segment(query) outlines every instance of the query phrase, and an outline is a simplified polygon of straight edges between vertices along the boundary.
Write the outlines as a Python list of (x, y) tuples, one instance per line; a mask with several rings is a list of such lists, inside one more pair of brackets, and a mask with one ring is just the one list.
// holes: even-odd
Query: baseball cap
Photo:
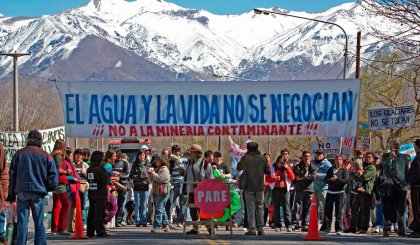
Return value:
[(190, 148), (189, 149), (189, 150), (194, 152), (198, 152), (202, 153), (203, 151), (201, 146), (197, 144), (192, 144)]
[(144, 151), (147, 151), (151, 149), (146, 145), (142, 145), (140, 149)]
[(320, 154), (324, 154), (324, 151), (322, 149), (318, 149), (314, 152)]
[(78, 154), (85, 155), (85, 151), (82, 149), (79, 148), (75, 150), (73, 154), (74, 155)]
[(213, 156), (216, 157), (222, 157), (222, 156), (221, 152), (217, 151), (215, 152), (214, 152)]

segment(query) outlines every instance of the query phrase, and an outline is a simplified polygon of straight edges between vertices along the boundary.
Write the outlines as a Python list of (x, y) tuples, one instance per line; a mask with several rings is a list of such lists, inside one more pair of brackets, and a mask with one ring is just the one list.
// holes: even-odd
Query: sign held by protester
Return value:
[(228, 185), (224, 184), (221, 180), (213, 179), (207, 179), (199, 182), (198, 186), (194, 189), (194, 196), (195, 204), (206, 213), (213, 214), (219, 213), (223, 211), (230, 203), (230, 193)]
[(359, 109), (360, 89), (360, 80), (320, 80), (318, 81), (263, 81), (259, 82), (241, 81), (177, 81), (135, 82), (125, 81), (93, 82), (89, 81), (77, 82), (58, 82), (64, 112), (66, 133), (69, 137), (87, 137), (91, 138), (102, 137), (112, 138), (131, 137), (143, 137), (245, 135), (245, 136), (260, 135), (323, 136), (355, 136)]
[[(7, 160), (9, 163), (11, 161), (14, 154), (20, 149), (25, 147), (27, 142), (27, 135), (29, 134), (29, 130), (25, 132), (0, 132), (0, 140), (3, 144), (5, 149)], [(39, 130), (43, 138), (42, 149), (50, 153), (52, 152), (54, 145), (56, 140), (60, 139), (65, 140), (65, 127), (58, 127), (44, 130)]]
[(328, 138), (327, 142), (324, 142), (312, 143), (311, 146), (312, 153), (315, 154), (315, 151), (319, 149), (323, 150), (324, 154), (324, 156), (328, 159), (333, 159), (338, 155), (340, 154), (341, 144), (341, 138), (339, 137), (332, 137)]
[(368, 114), (369, 128), (371, 130), (377, 130), (397, 128), (413, 126), (415, 125), (415, 113), (414, 106), (406, 106), (391, 108), (375, 109), (369, 110)]

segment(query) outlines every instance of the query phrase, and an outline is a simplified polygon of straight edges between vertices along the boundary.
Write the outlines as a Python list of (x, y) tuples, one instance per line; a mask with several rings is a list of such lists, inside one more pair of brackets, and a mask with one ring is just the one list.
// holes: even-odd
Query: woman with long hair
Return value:
[(66, 226), (67, 215), (69, 208), (69, 200), (67, 192), (68, 182), (67, 175), (72, 174), (70, 164), (66, 159), (66, 145), (64, 141), (60, 139), (55, 142), (52, 154), (51, 154), (55, 161), (59, 175), (59, 183), (56, 189), (53, 193), (53, 205), (52, 210), (51, 231), (53, 234), (68, 235), (70, 234), (66, 230)]
[(129, 177), (133, 182), (134, 199), (135, 207), (135, 223), (137, 227), (144, 226), (142, 227), (147, 227), (147, 212), (148, 208), (149, 188), (149, 181), (147, 175), (147, 171), (151, 166), (149, 162), (146, 158), (146, 154), (144, 150), (139, 150), (137, 153), (136, 158), (132, 166)]
[(334, 165), (330, 168), (328, 170), (325, 178), (325, 182), (328, 183), (328, 187), (325, 204), (324, 213), (324, 217), (321, 228), (320, 230), (329, 233), (331, 230), (331, 226), (333, 215), (333, 210), (335, 210), (335, 232), (338, 234), (342, 232), (344, 228), (343, 219), (345, 196), (345, 189), (347, 182), (349, 178), (349, 174), (348, 170), (344, 166), (344, 158), (341, 154), (335, 157)]
[(104, 161), (103, 165), (108, 174), (110, 174), (111, 178), (108, 182), (108, 190), (109, 188), (108, 196), (108, 200), (109, 206), (107, 214), (104, 219), (104, 224), (106, 224), (112, 220), (116, 214), (118, 210), (116, 199), (112, 192), (115, 191), (115, 186), (113, 185), (113, 181), (118, 181), (119, 179), (118, 173), (113, 171), (113, 167), (117, 158), (117, 153), (116, 151), (111, 149), (106, 152), (104, 157)]
[(289, 163), (289, 159), (284, 156), (280, 155), (273, 164), (271, 170), (271, 176), (267, 181), (271, 184), (269, 184), (272, 189), (272, 202), (274, 210), (273, 211), (273, 217), (274, 227), (276, 231), (280, 231), (281, 227), (280, 210), (281, 206), (283, 210), (284, 222), (288, 233), (292, 231), (291, 215), (290, 206), (290, 192), (289, 192), (291, 184), (295, 177), (294, 173)]
[(169, 232), (169, 220), (165, 208), (166, 203), (168, 200), (171, 186), (170, 181), (169, 162), (168, 158), (160, 156), (156, 160), (156, 170), (149, 168), (148, 172), (152, 185), (154, 209), (153, 229), (150, 231), (155, 233), (160, 232), (162, 226), (164, 232)]

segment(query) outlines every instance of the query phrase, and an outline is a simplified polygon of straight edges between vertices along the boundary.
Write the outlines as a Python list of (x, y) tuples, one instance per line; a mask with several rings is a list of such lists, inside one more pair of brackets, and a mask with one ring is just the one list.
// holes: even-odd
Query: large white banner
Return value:
[(415, 126), (415, 113), (414, 106), (403, 106), (401, 107), (391, 108), (375, 109), (369, 110), (368, 114), (369, 128), (371, 130), (378, 130), (396, 128), (411, 126)]
[(360, 87), (360, 80), (320, 80), (318, 81), (268, 81), (262, 82), (240, 81), (216, 81), (194, 82), (190, 81), (164, 82), (62, 82), (58, 84), (63, 104), (67, 137), (131, 137), (164, 136), (241, 135), (339, 136), (355, 136), (359, 109)]
[[(26, 146), (27, 140), (28, 131), (25, 132), (0, 132), (0, 141), (4, 146), (6, 154), (7, 161), (10, 162), (15, 152), (22, 148)], [(50, 153), (52, 152), (54, 145), (56, 140), (60, 139), (65, 140), (65, 131), (64, 127), (58, 127), (44, 130), (39, 130), (43, 138), (42, 149)]]

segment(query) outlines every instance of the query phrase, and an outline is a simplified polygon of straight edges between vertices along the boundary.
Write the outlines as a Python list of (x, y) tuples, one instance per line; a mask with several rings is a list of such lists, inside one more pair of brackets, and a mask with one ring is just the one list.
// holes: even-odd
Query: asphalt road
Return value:
[[(242, 228), (234, 228), (233, 237), (231, 240), (229, 231), (222, 230), (216, 231), (215, 239), (210, 239), (210, 235), (203, 229), (200, 235), (189, 235), (184, 239), (182, 233), (182, 228), (165, 233), (151, 233), (151, 227), (145, 228), (138, 228), (134, 226), (128, 226), (120, 228), (111, 228), (109, 232), (111, 236), (104, 238), (97, 238), (86, 240), (70, 240), (68, 236), (62, 236), (47, 234), (48, 244), (57, 244), (61, 245), (72, 244), (146, 244), (169, 244), (173, 245), (178, 243), (187, 245), (192, 244), (207, 244), (214, 245), (219, 244), (223, 245), (264, 244), (292, 244), (320, 244), (324, 245), (328, 244), (420, 244), (420, 239), (404, 238), (399, 237), (395, 234), (391, 234), (391, 237), (387, 238), (378, 235), (368, 234), (345, 234), (338, 236), (334, 233), (325, 235), (325, 241), (304, 241), (303, 238), (307, 234), (300, 232), (292, 232), (288, 233), (284, 231), (276, 232), (270, 228), (265, 228), (266, 236), (245, 236)], [(30, 229), (30, 239), (28, 244), (33, 244), (33, 231)]]

